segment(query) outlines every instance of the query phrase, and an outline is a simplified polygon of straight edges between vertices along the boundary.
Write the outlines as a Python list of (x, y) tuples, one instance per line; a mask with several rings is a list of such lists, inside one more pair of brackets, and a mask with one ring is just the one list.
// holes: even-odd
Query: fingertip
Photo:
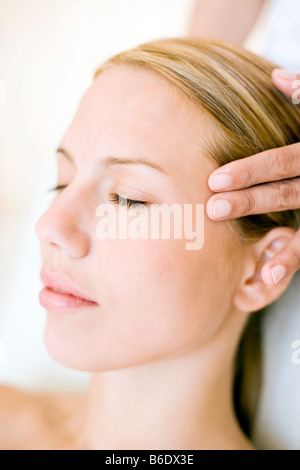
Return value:
[(212, 173), (209, 177), (208, 184), (211, 190), (215, 192), (218, 191), (224, 191), (229, 189), (232, 185), (232, 177), (227, 173), (223, 173), (217, 172), (219, 173)]
[(209, 218), (213, 220), (214, 220), (213, 207), (213, 199), (211, 196), (207, 202), (206, 207), (206, 213)]
[(278, 263), (274, 262), (276, 263), (271, 265), (264, 265), (261, 272), (261, 276), (266, 285), (272, 287), (276, 286), (287, 278), (288, 276), (287, 268), (278, 262)]
[(295, 80), (297, 79), (297, 75), (291, 72), (281, 69), (277, 68), (272, 71), (272, 77), (273, 77), (282, 81), (286, 81), (290, 82)]
[(264, 283), (269, 287), (273, 287), (275, 284), (274, 285), (274, 280), (269, 265), (264, 265), (261, 271), (261, 276)]
[(271, 73), (272, 78), (277, 77), (278, 72), (280, 72), (280, 69), (276, 68), (278, 69), (274, 69)]
[(292, 96), (295, 91), (295, 85), (297, 84), (296, 79), (297, 81), (297, 75), (287, 71), (279, 69), (274, 69), (272, 73), (272, 80), (275, 86), (283, 93), (288, 97), (292, 97)]

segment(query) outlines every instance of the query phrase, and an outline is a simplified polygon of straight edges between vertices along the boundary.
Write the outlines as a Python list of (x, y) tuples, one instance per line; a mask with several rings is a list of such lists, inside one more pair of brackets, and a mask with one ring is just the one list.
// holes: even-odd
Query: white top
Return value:
[(254, 442), (259, 449), (270, 450), (300, 450), (300, 353), (299, 349), (300, 339), (300, 269), (294, 276), (288, 288), (277, 301), (268, 306), (265, 310), (263, 321), (264, 352), (263, 367), (263, 384), (254, 429)]
[(265, 38), (262, 52), (261, 54), (281, 67), (296, 73), (300, 73), (300, 0), (271, 0), (268, 12), (263, 26)]

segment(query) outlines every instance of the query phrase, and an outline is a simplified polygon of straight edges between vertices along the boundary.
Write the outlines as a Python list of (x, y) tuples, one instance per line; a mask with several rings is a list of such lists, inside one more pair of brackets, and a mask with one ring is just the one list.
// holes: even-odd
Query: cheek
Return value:
[[(113, 318), (118, 318), (118, 324), (122, 326), (122, 331), (126, 330), (128, 335), (136, 335), (137, 331), (146, 336), (164, 340), (164, 344), (171, 346), (179, 345), (180, 341), (186, 342), (193, 337), (200, 340), (207, 335), (216, 319), (215, 315), (222, 315), (222, 306), (224, 309), (224, 298), (220, 281), (222, 266), (220, 266), (220, 255), (214, 241), (207, 242), (201, 250), (190, 251), (185, 249), (185, 240), (107, 240), (101, 250), (99, 257), (102, 261), (99, 266), (99, 271), (104, 276), (105, 296), (103, 300), (109, 316)], [(216, 297), (216, 286), (218, 293)]]
[(93, 371), (109, 370), (143, 363), (191, 348), (195, 348), (209, 340), (218, 329), (226, 317), (230, 304), (229, 276), (227, 274), (227, 261), (224, 257), (224, 241), (221, 233), (208, 225), (205, 234), (205, 241), (202, 250), (189, 251), (185, 249), (185, 240), (98, 240), (91, 255), (89, 265), (90, 283), (100, 305), (95, 315), (74, 318), (56, 318), (49, 315), (46, 339), (48, 349), (56, 359), (68, 366)]

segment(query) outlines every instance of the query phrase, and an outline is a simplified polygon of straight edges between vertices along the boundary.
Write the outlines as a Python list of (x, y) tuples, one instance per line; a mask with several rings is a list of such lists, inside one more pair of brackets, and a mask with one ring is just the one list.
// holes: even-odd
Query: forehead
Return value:
[(178, 88), (168, 80), (157, 72), (140, 66), (119, 65), (106, 70), (98, 75), (84, 97), (88, 100), (95, 100), (99, 102), (104, 102), (108, 101), (110, 106), (118, 106), (130, 111), (134, 114), (146, 112), (150, 119), (157, 120), (175, 112), (175, 117), (179, 115), (180, 109), (187, 105), (186, 101), (180, 93)]
[(186, 99), (182, 97), (177, 87), (155, 71), (136, 66), (120, 65), (104, 71), (95, 79), (92, 85), (87, 91), (79, 108), (79, 112), (89, 114), (100, 125), (106, 125), (115, 122), (132, 131), (143, 132), (155, 130), (155, 135), (162, 127), (162, 132), (175, 133), (179, 125), (183, 132), (182, 125), (186, 123), (187, 128), (186, 116), (189, 106)]
[(140, 155), (152, 160), (163, 167), (167, 165), (169, 171), (184, 174), (195, 170), (195, 164), (199, 163), (199, 145), (201, 141), (201, 135), (207, 134), (207, 122), (200, 110), (187, 99), (178, 88), (157, 72), (136, 66), (119, 65), (100, 73), (86, 92), (80, 103), (75, 117), (64, 139), (66, 145), (70, 150), (74, 149), (78, 155), (105, 155), (122, 153), (133, 156)]

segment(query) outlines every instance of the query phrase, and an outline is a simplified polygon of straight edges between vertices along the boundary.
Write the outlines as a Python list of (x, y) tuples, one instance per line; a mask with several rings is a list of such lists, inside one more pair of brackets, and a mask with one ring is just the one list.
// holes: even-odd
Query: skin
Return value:
[[(35, 397), (15, 391), (14, 396), (6, 388), (0, 391), (0, 423), (10, 422), (8, 437), (0, 437), (0, 447), (7, 448), (135, 449), (248, 449), (254, 448), (239, 428), (232, 406), (233, 361), (237, 345), (249, 313), (261, 309), (280, 296), (289, 284), (288, 280), (277, 286), (267, 287), (260, 277), (262, 264), (278, 250), (275, 241), (286, 245), (296, 233), (292, 228), (280, 227), (272, 230), (262, 239), (249, 247), (243, 246), (232, 232), (228, 221), (214, 222), (205, 214), (205, 240), (203, 248), (197, 251), (185, 250), (185, 239), (99, 240), (96, 235), (96, 208), (100, 203), (107, 202), (109, 193), (125, 193), (128, 198), (168, 204), (206, 203), (213, 193), (208, 186), (208, 178), (214, 169), (211, 162), (201, 152), (201, 135), (212, 132), (203, 115), (182, 97), (169, 82), (154, 72), (122, 66), (101, 73), (84, 95), (74, 119), (59, 145), (72, 155), (73, 162), (60, 152), (58, 156), (58, 184), (68, 186), (56, 196), (46, 213), (37, 221), (36, 232), (41, 244), (42, 268), (63, 273), (71, 279), (99, 304), (91, 310), (82, 309), (76, 313), (60, 314), (48, 311), (45, 338), (47, 349), (54, 359), (66, 366), (93, 372), (91, 383), (86, 395), (78, 397), (44, 396)], [(147, 157), (151, 162), (164, 168), (168, 175), (140, 165), (120, 165), (104, 170), (101, 165), (107, 154), (122, 157)]]

